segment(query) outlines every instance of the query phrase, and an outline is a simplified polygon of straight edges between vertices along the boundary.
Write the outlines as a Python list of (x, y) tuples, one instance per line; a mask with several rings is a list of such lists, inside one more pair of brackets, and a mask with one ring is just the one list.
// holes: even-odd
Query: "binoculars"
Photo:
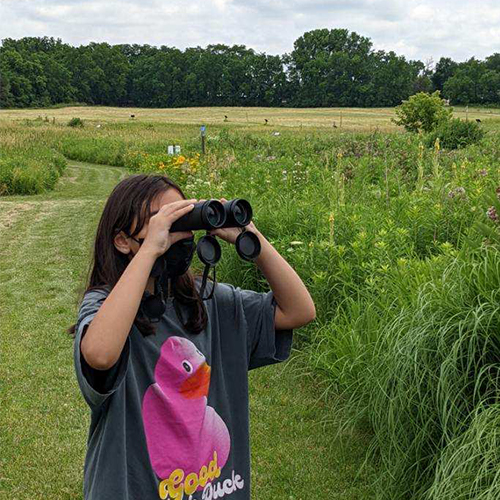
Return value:
[[(217, 200), (213, 199), (195, 203), (192, 210), (175, 221), (170, 228), (170, 232), (197, 230), (210, 230), (235, 227), (241, 228), (241, 233), (237, 238), (235, 244), (237, 252), (242, 259), (251, 261), (259, 256), (261, 249), (260, 242), (256, 234), (244, 229), (252, 221), (253, 212), (250, 204), (246, 199), (237, 198), (223, 203)], [(197, 247), (198, 256), (203, 263), (212, 266), (218, 262), (221, 256), (221, 248), (214, 236), (207, 235), (198, 240)]]

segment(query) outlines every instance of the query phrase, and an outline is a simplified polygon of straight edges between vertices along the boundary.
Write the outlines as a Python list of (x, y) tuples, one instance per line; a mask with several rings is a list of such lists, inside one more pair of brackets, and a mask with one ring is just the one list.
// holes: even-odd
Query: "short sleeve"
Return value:
[(246, 332), (247, 340), (248, 364), (248, 370), (285, 361), (290, 356), (293, 339), (293, 330), (275, 330), (275, 312), (277, 304), (272, 291), (261, 293), (225, 284), (233, 289), (235, 306), (242, 317)]
[(96, 409), (110, 396), (119, 388), (125, 377), (128, 368), (130, 353), (130, 339), (128, 336), (121, 354), (114, 366), (106, 370), (98, 370), (90, 366), (85, 360), (81, 352), (81, 341), (89, 325), (93, 319), (107, 296), (110, 292), (103, 290), (91, 290), (85, 294), (79, 309), (77, 322), (75, 329), (74, 352), (74, 363), (77, 380), (84, 398), (91, 409)]

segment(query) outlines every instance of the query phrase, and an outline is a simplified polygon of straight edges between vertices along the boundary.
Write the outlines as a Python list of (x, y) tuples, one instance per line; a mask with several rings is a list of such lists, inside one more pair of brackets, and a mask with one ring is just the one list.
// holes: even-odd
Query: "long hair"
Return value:
[[(176, 189), (184, 199), (187, 199), (180, 187), (172, 180), (166, 176), (158, 175), (135, 174), (127, 177), (117, 184), (108, 198), (99, 222), (95, 239), (93, 256), (87, 275), (85, 289), (80, 299), (90, 290), (99, 289), (112, 289), (118, 281), (129, 263), (128, 256), (117, 249), (114, 244), (114, 238), (120, 231), (124, 231), (127, 235), (134, 236), (139, 233), (151, 216), (151, 202), (160, 194), (172, 188)], [(189, 269), (186, 273), (173, 279), (172, 283), (173, 295), (173, 301), (178, 318), (184, 328), (192, 333), (198, 334), (206, 327), (208, 319), (205, 307), (196, 287), (194, 274)], [(143, 336), (156, 333), (156, 326), (139, 310), (134, 322)], [(185, 305), (188, 311), (188, 318), (185, 324), (179, 307), (179, 303)], [(75, 323), (67, 329), (67, 333), (75, 338)], [(134, 232), (130, 232), (135, 217), (137, 222)]]

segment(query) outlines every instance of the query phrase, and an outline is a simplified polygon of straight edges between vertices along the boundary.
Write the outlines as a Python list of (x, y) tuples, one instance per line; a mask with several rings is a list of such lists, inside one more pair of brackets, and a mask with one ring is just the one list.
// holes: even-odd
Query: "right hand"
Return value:
[(193, 236), (193, 231), (187, 231), (170, 233), (170, 228), (175, 221), (192, 210), (197, 199), (190, 199), (188, 200), (181, 200), (164, 205), (160, 208), (159, 212), (151, 217), (147, 225), (147, 232), (143, 243), (141, 247), (152, 253), (157, 257), (161, 256), (169, 249), (171, 245), (180, 240), (186, 238)]

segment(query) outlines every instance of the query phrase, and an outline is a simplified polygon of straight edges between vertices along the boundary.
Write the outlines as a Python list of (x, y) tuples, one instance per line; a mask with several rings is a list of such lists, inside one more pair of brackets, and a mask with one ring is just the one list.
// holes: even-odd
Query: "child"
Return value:
[[(194, 250), (194, 236), (191, 231), (168, 233), (172, 223), (193, 209), (194, 199), (187, 200), (179, 186), (165, 176), (140, 174), (127, 177), (114, 188), (105, 205), (96, 233), (92, 267), (76, 323), (69, 330), (74, 336), (74, 362), (78, 384), (92, 412), (84, 468), (84, 499), (91, 500), (215, 499), (226, 496), (232, 500), (250, 500), (250, 474), (248, 370), (286, 360), (291, 352), (293, 331), (315, 319), (314, 303), (300, 278), (251, 222), (247, 228), (258, 235), (262, 248), (256, 263), (270, 284), (272, 291), (261, 293), (218, 282), (211, 298), (205, 301), (200, 296), (201, 279), (188, 269)], [(171, 290), (164, 290), (164, 301), (157, 301), (155, 307), (145, 307), (146, 302), (157, 295), (159, 281), (170, 277)], [(210, 233), (233, 244), (241, 230), (237, 228), (225, 228)]]

